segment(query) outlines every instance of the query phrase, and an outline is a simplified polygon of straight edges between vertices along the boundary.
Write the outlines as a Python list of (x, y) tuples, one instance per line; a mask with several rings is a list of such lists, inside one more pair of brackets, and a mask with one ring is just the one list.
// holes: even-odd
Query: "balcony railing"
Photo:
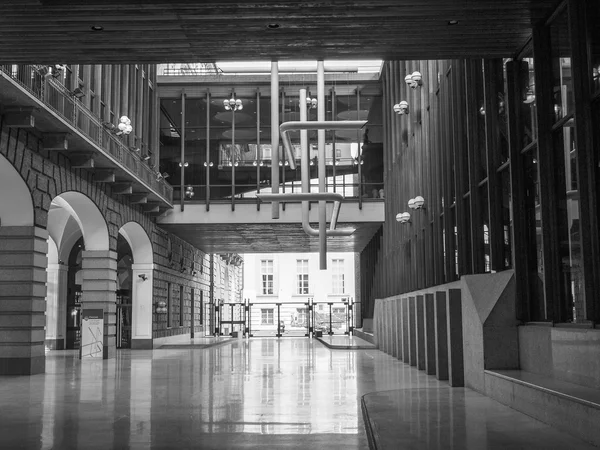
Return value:
[(149, 166), (142, 161), (139, 156), (131, 151), (120, 139), (105, 128), (100, 120), (63, 85), (51, 77), (43, 75), (42, 70), (45, 66), (27, 65), (0, 65), (0, 70), (14, 80), (23, 88), (95, 144), (106, 154), (116, 161), (149, 187), (157, 194), (172, 204), (173, 198), (173, 188), (162, 180), (156, 181), (156, 175)]

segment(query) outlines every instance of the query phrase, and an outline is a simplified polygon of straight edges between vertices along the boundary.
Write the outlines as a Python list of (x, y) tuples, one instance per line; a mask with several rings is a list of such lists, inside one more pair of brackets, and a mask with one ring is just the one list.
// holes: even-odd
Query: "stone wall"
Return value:
[[(157, 226), (154, 218), (144, 214), (139, 205), (130, 204), (126, 196), (118, 196), (112, 193), (110, 184), (98, 183), (93, 182), (93, 172), (72, 168), (67, 154), (43, 150), (43, 143), (40, 135), (34, 130), (7, 127), (0, 115), (0, 153), (6, 157), (17, 170), (30, 189), (34, 207), (34, 224), (46, 230), (48, 223), (48, 214), (53, 198), (65, 192), (76, 191), (88, 196), (98, 208), (106, 220), (109, 233), (109, 246), (111, 251), (116, 251), (118, 234), (121, 227), (128, 222), (133, 221), (139, 223), (146, 231), (152, 243), (154, 256), (153, 297), (153, 304), (161, 300), (166, 300), (168, 282), (175, 286), (184, 286), (184, 326), (167, 328), (167, 314), (153, 314), (153, 338), (189, 333), (191, 322), (191, 288), (195, 290), (195, 306), (194, 311), (197, 318), (200, 313), (200, 291), (202, 291), (205, 303), (210, 300), (210, 256)], [(226, 264), (221, 258), (215, 256), (214, 260), (216, 265)]]

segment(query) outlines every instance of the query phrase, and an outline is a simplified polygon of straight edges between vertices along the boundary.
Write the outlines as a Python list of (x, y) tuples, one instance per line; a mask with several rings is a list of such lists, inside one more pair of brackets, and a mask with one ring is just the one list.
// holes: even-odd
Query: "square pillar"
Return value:
[(417, 348), (416, 311), (416, 297), (412, 296), (413, 297), (409, 297), (408, 308), (408, 322), (409, 328), (408, 332), (409, 346), (409, 356), (408, 361), (411, 366), (417, 366)]
[(0, 375), (31, 375), (45, 372), (45, 299), (46, 295), (48, 235), (46, 230), (31, 226), (2, 226), (0, 230)]
[(434, 298), (434, 294), (430, 293), (424, 294), (424, 326), (425, 348), (425, 374), (432, 375), (436, 373), (436, 354), (435, 343)]
[(401, 299), (402, 317), (402, 341), (403, 345), (402, 352), (402, 359), (404, 363), (409, 363), (410, 346), (409, 331), (409, 299), (410, 298), (406, 297)]
[(439, 380), (448, 380), (448, 340), (447, 323), (446, 300), (446, 291), (439, 291), (435, 293), (434, 304), (434, 316), (435, 338), (435, 360), (436, 378)]
[(448, 360), (449, 384), (454, 387), (464, 387), (463, 338), (462, 331), (462, 316), (461, 293), (461, 289), (449, 289), (447, 293), (446, 304), (447, 313), (448, 351)]
[(398, 359), (404, 361), (403, 338), (403, 328), (404, 330), (402, 315), (402, 298), (398, 298), (396, 302), (396, 308), (395, 315), (398, 326), (396, 339), (398, 350)]
[(425, 344), (424, 321), (424, 295), (417, 295), (415, 298), (415, 319), (416, 337), (417, 369), (421, 370), (425, 370)]
[(116, 349), (116, 303), (117, 271), (117, 253), (112, 251), (93, 250), (95, 251), (83, 251), (82, 256), (83, 282), (82, 283), (82, 310), (91, 309), (103, 309), (104, 313), (104, 328), (103, 359), (107, 359), (115, 357)]
[(398, 298), (394, 298), (392, 301), (391, 318), (393, 326), (392, 340), (393, 346), (393, 356), (398, 359), (399, 356), (399, 349), (398, 342), (399, 326), (397, 313), (398, 305)]

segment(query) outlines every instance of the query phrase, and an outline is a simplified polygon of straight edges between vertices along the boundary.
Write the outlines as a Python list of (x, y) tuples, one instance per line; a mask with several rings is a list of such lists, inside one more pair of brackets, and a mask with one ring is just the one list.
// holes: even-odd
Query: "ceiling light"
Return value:
[(277, 23), (269, 23), (267, 26), (268, 29), (277, 29), (281, 26)]
[(102, 31), (104, 30), (103, 26), (96, 25), (92, 25), (94, 26), (91, 26), (91, 30), (94, 31)]
[(448, 25), (456, 25), (460, 22), (457, 20), (449, 20), (448, 23)]

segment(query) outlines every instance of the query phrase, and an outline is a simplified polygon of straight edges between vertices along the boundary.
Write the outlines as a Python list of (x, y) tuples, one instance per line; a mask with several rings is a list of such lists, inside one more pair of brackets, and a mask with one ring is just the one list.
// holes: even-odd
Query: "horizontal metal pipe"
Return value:
[(362, 121), (312, 121), (308, 122), (304, 121), (290, 121), (282, 123), (279, 127), (283, 145), (285, 149), (290, 168), (294, 171), (296, 167), (293, 153), (290, 138), (287, 133), (288, 131), (297, 130), (336, 130), (359, 129), (363, 128), (368, 121), (364, 120)]
[[(349, 236), (354, 233), (355, 229), (345, 229), (339, 230), (335, 229), (339, 214), (341, 203), (344, 199), (343, 195), (336, 193), (325, 192), (321, 193), (296, 193), (274, 194), (256, 194), (261, 201), (299, 201), (334, 201), (334, 207), (330, 230), (326, 230), (326, 236)], [(319, 230), (313, 228), (309, 225), (308, 214), (308, 206), (303, 204), (302, 207), (302, 226), (306, 234), (313, 236), (319, 236)]]

